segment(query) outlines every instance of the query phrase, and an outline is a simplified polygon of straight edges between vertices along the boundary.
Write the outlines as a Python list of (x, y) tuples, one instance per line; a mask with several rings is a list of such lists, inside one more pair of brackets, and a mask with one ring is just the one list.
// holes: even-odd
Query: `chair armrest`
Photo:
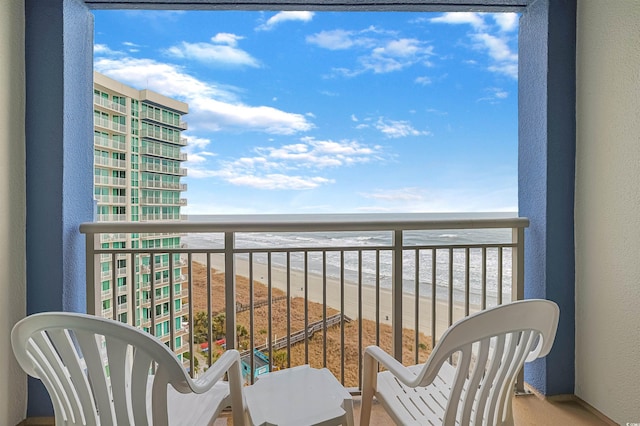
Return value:
[(232, 368), (240, 368), (240, 358), (238, 350), (227, 350), (217, 360), (200, 378), (190, 383), (192, 391), (195, 393), (202, 393), (206, 392), (210, 389)]
[[(395, 377), (406, 385), (412, 387), (417, 386), (421, 379), (420, 375), (416, 375), (414, 371), (406, 367), (379, 347), (377, 346), (370, 346), (365, 349), (364, 358), (370, 357), (391, 372)], [(367, 364), (365, 361), (365, 367)]]

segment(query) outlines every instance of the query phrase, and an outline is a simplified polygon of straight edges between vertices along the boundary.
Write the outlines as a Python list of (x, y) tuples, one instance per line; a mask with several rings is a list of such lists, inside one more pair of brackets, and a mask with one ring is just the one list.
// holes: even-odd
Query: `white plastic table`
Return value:
[(255, 384), (244, 389), (249, 417), (253, 425), (265, 426), (269, 425), (288, 426), (321, 425), (325, 426), (334, 425), (343, 425), (354, 426), (352, 397), (346, 390), (326, 368), (320, 369), (311, 368), (307, 365), (301, 366), (261, 375)]

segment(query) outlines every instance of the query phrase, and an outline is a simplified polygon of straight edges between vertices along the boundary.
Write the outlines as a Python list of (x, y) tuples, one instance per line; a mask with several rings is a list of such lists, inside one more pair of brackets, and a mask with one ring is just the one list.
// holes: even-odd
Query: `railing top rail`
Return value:
[(408, 214), (367, 214), (285, 215), (225, 215), (207, 216), (207, 221), (188, 221), (175, 223), (157, 222), (84, 223), (80, 225), (80, 232), (87, 234), (95, 233), (182, 232), (308, 232), (331, 231), (370, 231), (472, 229), (507, 228), (525, 228), (529, 226), (529, 219), (498, 213), (493, 217), (481, 217), (473, 218), (468, 215), (443, 214), (442, 216), (406, 213)]

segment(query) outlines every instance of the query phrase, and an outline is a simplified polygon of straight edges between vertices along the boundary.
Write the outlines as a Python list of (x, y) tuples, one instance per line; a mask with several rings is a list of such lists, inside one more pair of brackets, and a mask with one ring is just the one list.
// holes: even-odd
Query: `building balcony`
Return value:
[(126, 187), (127, 182), (125, 178), (121, 178), (108, 176), (94, 176), (94, 185), (109, 186), (122, 187)]
[(159, 123), (177, 128), (181, 130), (187, 130), (187, 123), (180, 120), (176, 120), (168, 119), (162, 116), (162, 114), (155, 111), (151, 111), (147, 110), (148, 111), (140, 111), (140, 118), (143, 119), (154, 121)]
[(140, 147), (140, 153), (143, 155), (153, 156), (163, 158), (171, 159), (179, 161), (187, 161), (187, 154), (175, 151), (179, 149), (175, 147), (169, 147), (173, 149), (169, 149), (160, 145), (148, 145)]
[(127, 134), (127, 125), (118, 123), (102, 118), (94, 117), (94, 126), (103, 128), (104, 129), (114, 131), (120, 133)]
[(97, 214), (98, 223), (99, 222), (125, 222), (128, 220), (128, 216), (125, 214)]
[(127, 168), (127, 162), (124, 160), (117, 159), (106, 157), (98, 156), (94, 156), (94, 164), (96, 165), (119, 169), (123, 169), (123, 170)]
[(147, 128), (140, 131), (140, 136), (144, 138), (153, 139), (174, 144), (176, 145), (185, 146), (187, 145), (187, 139), (179, 136), (179, 133), (174, 133), (173, 135), (163, 134), (163, 132), (156, 130)]
[(187, 215), (177, 214), (163, 214), (160, 213), (156, 214), (140, 214), (140, 222), (163, 221), (184, 221), (187, 219)]
[(139, 200), (141, 205), (153, 205), (176, 206), (187, 206), (187, 199), (183, 198), (177, 199), (176, 198), (172, 199), (168, 199), (160, 197), (143, 197)]
[(121, 141), (106, 137), (94, 135), (94, 145), (101, 147), (111, 149), (118, 151), (126, 152), (127, 148), (126, 143)]
[(127, 109), (126, 105), (124, 105), (110, 101), (110, 100), (94, 94), (94, 105), (98, 106), (123, 114), (127, 114)]
[(152, 172), (165, 174), (169, 174), (181, 176), (187, 176), (187, 169), (173, 166), (167, 166), (159, 164), (145, 163), (141, 163), (141, 171), (148, 172)]
[(159, 181), (153, 180), (143, 180), (139, 182), (141, 188), (156, 189), (164, 189), (182, 191), (187, 191), (187, 184), (170, 182)]
[(95, 195), (95, 199), (96, 199), (99, 205), (123, 205), (127, 203), (127, 197), (125, 196), (105, 195), (100, 195), (102, 194), (98, 195)]

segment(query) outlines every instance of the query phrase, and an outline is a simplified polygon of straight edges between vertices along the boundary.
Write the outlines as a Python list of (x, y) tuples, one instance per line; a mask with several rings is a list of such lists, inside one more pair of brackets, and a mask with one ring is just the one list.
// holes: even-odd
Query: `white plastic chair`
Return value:
[[(53, 402), (56, 425), (163, 425), (204, 425), (212, 423), (224, 407), (232, 406), (234, 425), (244, 425), (245, 414), (239, 352), (229, 349), (197, 380), (192, 380), (172, 351), (152, 335), (122, 323), (85, 314), (52, 312), (32, 315), (21, 320), (13, 328), (11, 337), (14, 353), (21, 367), (30, 375), (43, 381)], [(228, 372), (229, 383), (220, 380)]]
[[(524, 300), (496, 307), (474, 314), (455, 323), (445, 332), (425, 364), (406, 367), (377, 346), (369, 346), (365, 351), (360, 426), (369, 424), (373, 396), (377, 399), (398, 425), (513, 425), (513, 417), (511, 404), (516, 377), (523, 364), (548, 354), (554, 341), (559, 317), (559, 308), (555, 303), (545, 300)], [(387, 371), (378, 372), (381, 364)]]

